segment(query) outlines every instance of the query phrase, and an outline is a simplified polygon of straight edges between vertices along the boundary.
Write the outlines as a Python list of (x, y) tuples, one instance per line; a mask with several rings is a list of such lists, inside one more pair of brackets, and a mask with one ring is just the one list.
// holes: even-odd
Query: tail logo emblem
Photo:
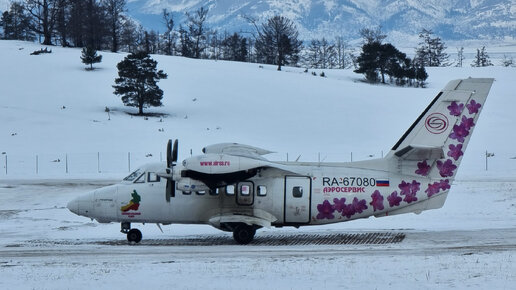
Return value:
[(432, 113), (427, 117), (425, 122), (425, 126), (428, 131), (433, 134), (440, 134), (444, 132), (445, 132), (448, 127), (449, 122), (447, 117), (444, 115), (440, 113)]

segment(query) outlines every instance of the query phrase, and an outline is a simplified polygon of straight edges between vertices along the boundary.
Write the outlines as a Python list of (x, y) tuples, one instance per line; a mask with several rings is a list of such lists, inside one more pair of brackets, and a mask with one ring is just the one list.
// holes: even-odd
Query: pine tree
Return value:
[(463, 62), (465, 58), (464, 55), (464, 47), (459, 48), (461, 49), (457, 49), (457, 62), (456, 67), (461, 67), (463, 66)]
[(34, 35), (29, 28), (30, 23), (31, 19), (26, 13), (24, 9), (23, 5), (17, 2), (12, 2), (9, 11), (3, 12), (0, 21), (1, 25), (3, 28), (3, 39), (18, 40), (34, 40)]
[(476, 67), (481, 67), (490, 66), (494, 65), (492, 64), (485, 48), (485, 46), (484, 45), (481, 49), (477, 49), (477, 53), (475, 58), (471, 66)]
[(126, 0), (103, 0), (102, 7), (105, 11), (106, 21), (107, 22), (109, 38), (111, 38), (111, 51), (116, 52), (119, 50), (121, 29), (124, 18), (123, 14), (125, 11)]
[(433, 31), (424, 29), (420, 32), (419, 37), (421, 41), (418, 48), (416, 50), (416, 62), (423, 66), (428, 67), (428, 66), (433, 67), (446, 66), (449, 56), (445, 53), (446, 47), (443, 41), (438, 37), (432, 37)]
[(166, 79), (168, 75), (161, 70), (157, 71), (157, 62), (150, 57), (148, 53), (141, 51), (129, 55), (117, 65), (119, 77), (115, 79), (115, 84), (113, 87), (116, 95), (120, 95), (124, 105), (138, 108), (138, 115), (143, 115), (143, 109), (152, 106), (162, 106), (163, 91), (158, 87), (157, 82), (161, 79)]
[(81, 59), (83, 63), (90, 66), (89, 70), (93, 70), (93, 66), (91, 66), (95, 63), (100, 63), (102, 59), (102, 55), (97, 55), (97, 51), (92, 47), (83, 47), (82, 52)]
[(357, 59), (358, 68), (354, 72), (364, 74), (367, 81), (374, 83), (379, 82), (385, 83), (385, 75), (389, 76), (391, 80), (395, 79), (397, 85), (404, 85), (407, 83), (411, 84), (415, 78), (418, 82), (418, 86), (423, 86), (425, 81), (428, 76), (423, 66), (417, 63), (413, 63), (405, 54), (401, 52), (390, 43), (383, 44), (378, 41), (371, 42), (366, 42), (362, 47), (362, 52)]
[(268, 19), (267, 23), (263, 24), (260, 31), (258, 31), (258, 37), (256, 41), (255, 47), (257, 55), (259, 61), (269, 64), (274, 64), (278, 65), (278, 70), (281, 70), (281, 66), (293, 63), (297, 63), (302, 45), (302, 43), (298, 38), (299, 34), (295, 25), (290, 19), (282, 16), (275, 16)]

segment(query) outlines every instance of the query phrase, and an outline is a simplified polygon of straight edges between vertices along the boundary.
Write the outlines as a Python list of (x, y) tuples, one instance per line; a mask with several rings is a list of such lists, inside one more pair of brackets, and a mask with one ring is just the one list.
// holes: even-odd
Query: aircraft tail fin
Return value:
[(429, 177), (433, 179), (445, 178), (452, 179), (456, 172), (471, 136), (494, 79), (490, 78), (470, 78), (450, 81), (446, 86), (434, 99), (407, 131), (393, 147), (386, 158), (395, 156), (403, 161), (414, 164), (415, 171), (405, 173)]

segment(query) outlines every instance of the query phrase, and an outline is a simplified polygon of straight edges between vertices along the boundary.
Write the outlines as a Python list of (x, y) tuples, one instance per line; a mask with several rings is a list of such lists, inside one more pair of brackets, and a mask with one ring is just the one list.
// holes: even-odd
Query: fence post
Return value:
[(98, 171), (99, 174), (100, 172), (100, 152), (98, 152), (97, 157)]
[(66, 172), (68, 175), (68, 156), (66, 152), (65, 157), (65, 164)]
[(351, 162), (353, 162), (353, 152), (350, 153)]
[(38, 156), (39, 155), (36, 155), (36, 174), (40, 173), (39, 172)]
[(128, 152), (128, 171), (131, 172), (131, 165), (130, 152)]
[(8, 162), (7, 159), (8, 161), (7, 155), (6, 153), (5, 158), (5, 171), (7, 176), (8, 172)]

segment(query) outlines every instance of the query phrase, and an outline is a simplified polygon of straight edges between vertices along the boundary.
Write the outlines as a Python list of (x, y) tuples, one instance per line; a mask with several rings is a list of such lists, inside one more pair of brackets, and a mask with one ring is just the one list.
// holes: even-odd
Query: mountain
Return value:
[(428, 0), (424, 1), (410, 0), (263, 0), (256, 1), (243, 0), (128, 0), (129, 13), (147, 27), (159, 30), (164, 30), (160, 14), (164, 8), (172, 12), (176, 23), (183, 23), (185, 19), (185, 12), (192, 12), (202, 7), (209, 8), (208, 24), (220, 32), (255, 32), (254, 27), (246, 19), (248, 15), (261, 23), (271, 16), (279, 14), (291, 18), (296, 24), (303, 39), (342, 36), (346, 39), (357, 39), (361, 28), (381, 25), (384, 31), (392, 37), (402, 40), (408, 36), (412, 37), (424, 28), (431, 29), (443, 39), (449, 40), (514, 38), (516, 34), (516, 0)]

